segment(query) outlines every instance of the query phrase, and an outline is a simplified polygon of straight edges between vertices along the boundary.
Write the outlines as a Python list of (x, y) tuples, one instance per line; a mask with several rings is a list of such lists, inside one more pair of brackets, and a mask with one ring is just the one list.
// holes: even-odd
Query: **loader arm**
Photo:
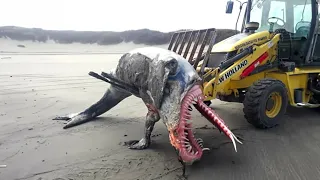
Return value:
[[(243, 52), (248, 54), (243, 57), (234, 60), (233, 58), (227, 60), (226, 63), (229, 61), (233, 61), (230, 66), (223, 71), (219, 72), (219, 67), (211, 71), (209, 70), (203, 77), (207, 76), (214, 77), (208, 81), (203, 83), (204, 88), (203, 92), (206, 98), (208, 98), (204, 100), (208, 101), (216, 98), (217, 94), (228, 95), (237, 90), (231, 88), (232, 84), (230, 81), (237, 81), (241, 80), (245, 78), (255, 69), (259, 66), (261, 66), (267, 63), (270, 63), (277, 58), (270, 59), (274, 55), (276, 55), (276, 49), (274, 45), (277, 45), (281, 35), (277, 34), (270, 39), (270, 40), (263, 44), (259, 46), (255, 45), (247, 48)], [(215, 76), (216, 72), (219, 75)], [(218, 77), (218, 79), (215, 78)]]

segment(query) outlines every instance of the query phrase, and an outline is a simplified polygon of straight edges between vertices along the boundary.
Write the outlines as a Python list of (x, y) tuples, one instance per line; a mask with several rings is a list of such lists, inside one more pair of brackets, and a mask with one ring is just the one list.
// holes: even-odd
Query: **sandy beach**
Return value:
[[(152, 137), (152, 143), (149, 149), (143, 150), (131, 150), (123, 145), (124, 141), (142, 138), (145, 118), (147, 110), (141, 100), (132, 96), (122, 102), (96, 120), (85, 124), (68, 129), (62, 129), (64, 122), (50, 120), (55, 116), (82, 111), (101, 98), (104, 92), (109, 85), (88, 75), (89, 71), (106, 72), (116, 67), (117, 61), (122, 54), (116, 54), (136, 47), (131, 45), (106, 48), (86, 45), (44, 45), (45, 47), (28, 42), (25, 49), (16, 47), (18, 42), (7, 40), (1, 40), (0, 67), (0, 165), (7, 165), (0, 168), (0, 180), (100, 180), (104, 179), (121, 180), (170, 180), (181, 179), (182, 168), (169, 141), (167, 130), (160, 120), (156, 125)], [(243, 139), (243, 145), (238, 145), (238, 152), (235, 152), (231, 143), (224, 135), (219, 133), (208, 121), (197, 112), (193, 111), (194, 129), (197, 137), (201, 137), (204, 141), (204, 145), (212, 150), (205, 153), (202, 160), (187, 169), (188, 179), (193, 180), (201, 179), (256, 180), (273, 179), (289, 180), (304, 179), (312, 180), (319, 179), (320, 171), (320, 129), (319, 112), (314, 110), (289, 108), (280, 126), (269, 130), (258, 130), (249, 125), (243, 117), (242, 104), (222, 102), (215, 100), (211, 106), (226, 122), (236, 135)]]

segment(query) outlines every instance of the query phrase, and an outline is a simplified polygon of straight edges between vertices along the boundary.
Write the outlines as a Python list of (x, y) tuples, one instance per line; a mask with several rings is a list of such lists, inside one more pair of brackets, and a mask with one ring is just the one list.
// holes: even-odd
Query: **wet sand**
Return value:
[[(165, 127), (160, 120), (156, 125), (152, 137), (152, 144), (148, 150), (131, 150), (122, 145), (124, 141), (141, 138), (143, 134), (144, 121), (147, 110), (139, 98), (131, 97), (123, 101), (117, 106), (94, 121), (79, 126), (64, 130), (62, 121), (55, 121), (51, 120), (54, 116), (82, 111), (100, 98), (109, 85), (88, 75), (88, 71), (102, 72), (114, 68), (120, 55), (94, 55), (0, 55), (0, 165), (7, 165), (7, 168), (0, 168), (0, 180), (7, 180), (21, 179), (26, 180), (86, 180), (99, 179), (127, 180), (157, 179), (166, 180), (181, 179), (182, 170), (175, 153), (169, 142), (168, 135)], [(194, 126), (197, 137), (203, 138), (205, 147), (210, 147), (211, 151), (205, 153), (202, 160), (187, 169), (188, 179), (230, 179), (241, 180), (286, 179), (290, 180), (301, 179), (306, 179), (310, 180), (319, 179), (320, 171), (320, 126), (319, 113), (313, 110), (289, 108), (281, 126), (268, 130), (258, 130), (249, 125), (243, 117), (242, 104), (214, 101), (211, 107), (215, 109), (226, 122), (235, 134), (243, 138), (244, 145), (238, 145), (238, 153), (234, 152), (233, 146), (225, 136), (221, 134), (204, 118), (200, 116), (198, 112), (193, 112)]]

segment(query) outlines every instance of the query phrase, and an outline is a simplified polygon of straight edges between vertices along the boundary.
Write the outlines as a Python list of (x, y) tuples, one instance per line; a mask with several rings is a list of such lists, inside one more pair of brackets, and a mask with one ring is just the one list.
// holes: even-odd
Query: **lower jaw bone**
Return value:
[[(225, 124), (223, 120), (217, 115), (206, 105), (205, 105), (201, 99), (198, 99), (197, 103), (195, 104), (194, 105), (199, 112), (214, 125), (228, 137), (232, 142), (234, 146), (235, 151), (237, 152), (236, 144), (235, 141), (236, 141), (241, 144), (243, 143), (239, 140), (237, 138)], [(204, 150), (209, 150), (209, 148), (204, 148), (201, 150), (206, 151)]]

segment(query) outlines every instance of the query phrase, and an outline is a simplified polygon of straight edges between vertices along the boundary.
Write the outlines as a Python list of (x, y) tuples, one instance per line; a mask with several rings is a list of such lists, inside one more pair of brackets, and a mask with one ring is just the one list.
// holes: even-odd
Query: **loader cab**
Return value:
[[(320, 38), (318, 41), (318, 23), (319, 19), (318, 14), (318, 0), (249, 0), (247, 3), (246, 10), (242, 26), (245, 27), (246, 23), (253, 22), (260, 24), (259, 25), (255, 32), (268, 31), (282, 34), (281, 35), (281, 40), (279, 43), (279, 59), (286, 61), (292, 61), (298, 66), (312, 65), (316, 64), (320, 65)], [(231, 13), (233, 8), (234, 2), (229, 1), (227, 5), (226, 13)], [(247, 29), (243, 28), (241, 32), (248, 33)]]

